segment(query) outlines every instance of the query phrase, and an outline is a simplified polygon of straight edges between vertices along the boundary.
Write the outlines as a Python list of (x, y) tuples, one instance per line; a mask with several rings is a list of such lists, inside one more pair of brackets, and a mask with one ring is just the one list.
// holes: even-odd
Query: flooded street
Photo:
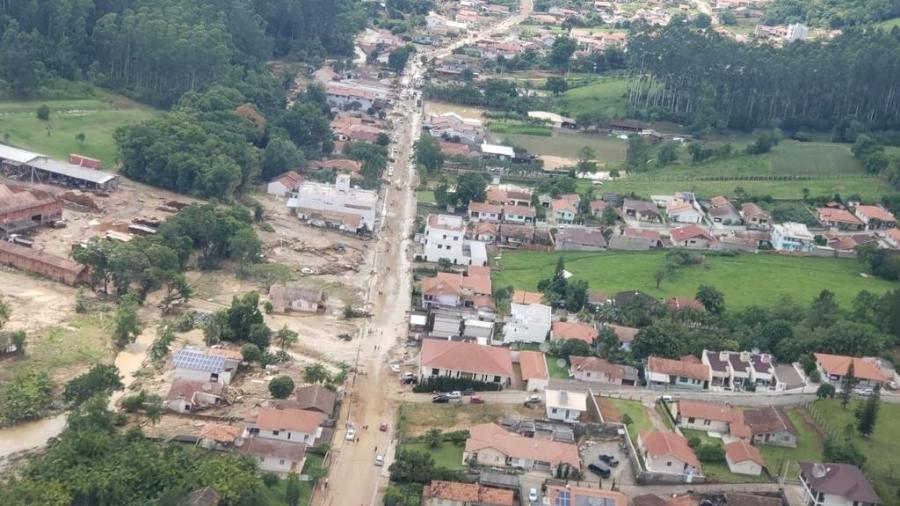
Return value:
[(52, 417), (23, 423), (10, 427), (0, 429), (0, 459), (19, 452), (44, 446), (49, 439), (58, 435), (64, 430), (66, 423), (66, 412)]
[(140, 369), (141, 365), (147, 357), (149, 349), (156, 337), (156, 327), (145, 328), (134, 342), (128, 345), (121, 351), (117, 355), (114, 363), (118, 370), (125, 388), (123, 390), (115, 392), (110, 396), (109, 409), (116, 410), (116, 402), (129, 392), (128, 388), (134, 380), (135, 373)]

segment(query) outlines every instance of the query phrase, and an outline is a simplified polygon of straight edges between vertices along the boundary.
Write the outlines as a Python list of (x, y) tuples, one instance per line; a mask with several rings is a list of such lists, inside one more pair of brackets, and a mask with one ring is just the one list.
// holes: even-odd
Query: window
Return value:
[(287, 434), (287, 439), (290, 440), (291, 438), (291, 434), (289, 431)]
[(672, 466), (672, 462), (671, 461), (667, 461), (666, 464), (667, 467), (671, 467)]
[(437, 368), (433, 368), (431, 372), (432, 377), (433, 376), (435, 376), (439, 375), (439, 369)]
[(285, 464), (285, 460), (284, 459), (280, 459), (279, 463), (280, 465), (284, 465)]
[(272, 435), (274, 436), (278, 436), (279, 435), (279, 431), (272, 431)]
[(557, 412), (557, 408), (551, 408), (551, 412), (552, 414), (556, 414)]
[(494, 377), (493, 381), (497, 383), (501, 382), (501, 377), (499, 376), (494, 376)]
[(695, 418), (693, 417), (689, 417), (688, 419), (688, 423), (692, 424), (695, 423)]
[(704, 420), (703, 424), (704, 426), (708, 426), (711, 425), (711, 420), (707, 420), (709, 419), (705, 420)]

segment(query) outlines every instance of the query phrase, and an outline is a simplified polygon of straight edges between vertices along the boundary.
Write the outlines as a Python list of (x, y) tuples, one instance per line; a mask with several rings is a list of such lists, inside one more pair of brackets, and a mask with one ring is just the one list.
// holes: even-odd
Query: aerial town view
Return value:
[(0, 506), (900, 506), (900, 8), (894, 0), (0, 0)]

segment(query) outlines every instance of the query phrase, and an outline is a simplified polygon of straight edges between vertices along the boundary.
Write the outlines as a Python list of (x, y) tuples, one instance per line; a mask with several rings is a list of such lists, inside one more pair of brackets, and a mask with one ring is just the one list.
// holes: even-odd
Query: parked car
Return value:
[(604, 463), (611, 467), (615, 467), (619, 465), (619, 462), (613, 455), (602, 454), (599, 456), (599, 460)]
[(529, 489), (528, 498), (529, 503), (534, 503), (538, 501), (538, 492), (536, 488), (533, 487)]
[(459, 399), (462, 397), (462, 393), (459, 391), (454, 391), (443, 394), (446, 395), (448, 398), (453, 399)]
[(476, 395), (472, 395), (470, 399), (470, 403), (473, 404), (484, 404), (484, 399), (480, 396)]
[(435, 403), (448, 403), (450, 402), (450, 398), (446, 396), (442, 395), (438, 395), (433, 397), (432, 402)]
[(867, 397), (873, 395), (874, 391), (872, 388), (866, 387), (857, 387), (853, 389), (853, 393), (854, 393), (861, 396), (865, 396)]
[(592, 463), (588, 465), (588, 469), (592, 472), (598, 475), (603, 478), (608, 478), (611, 473), (611, 469), (604, 464), (600, 463)]
[(399, 373), (400, 371), (400, 366), (397, 364), (390, 364), (389, 366), (391, 371), (395, 373)]
[(384, 457), (381, 455), (376, 455), (375, 460), (374, 462), (376, 466), (383, 466), (384, 462)]
[(350, 426), (347, 430), (346, 434), (345, 439), (349, 441), (353, 441), (355, 439), (356, 433), (355, 428), (351, 427)]
[(541, 398), (538, 394), (533, 394), (528, 396), (524, 402), (525, 405), (528, 406), (533, 404), (537, 404), (541, 402)]
[(470, 396), (474, 395), (474, 391), (475, 392), (473, 388), (467, 388), (463, 390), (462, 393), (465, 396)]

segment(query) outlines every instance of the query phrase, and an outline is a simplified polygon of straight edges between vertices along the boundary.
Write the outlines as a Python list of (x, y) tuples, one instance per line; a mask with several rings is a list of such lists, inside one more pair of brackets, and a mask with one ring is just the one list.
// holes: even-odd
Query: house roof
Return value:
[(567, 340), (572, 339), (583, 341), (588, 344), (592, 344), (598, 333), (596, 329), (591, 325), (582, 323), (563, 321), (553, 321), (551, 327), (554, 338), (563, 339)]
[(515, 153), (512, 147), (502, 145), (498, 145), (486, 143), (483, 143), (481, 146), (482, 153), (503, 156), (507, 156), (511, 158), (515, 156)]
[(597, 357), (589, 356), (573, 356), (568, 357), (572, 368), (577, 371), (602, 372), (612, 378), (627, 378), (623, 366), (611, 363), (606, 360)]
[(511, 302), (522, 304), (540, 304), (543, 298), (543, 294), (538, 292), (532, 292), (520, 290), (514, 290), (512, 300)]
[(531, 324), (545, 326), (549, 329), (551, 326), (552, 309), (548, 306), (543, 304), (531, 304), (525, 305), (512, 302), (510, 305), (510, 310), (511, 316), (510, 321), (514, 321)]
[(574, 410), (584, 412), (587, 408), (587, 394), (583, 392), (545, 389), (545, 404), (549, 407), (556, 407)]
[(725, 504), (728, 506), (783, 506), (783, 500), (779, 497), (774, 497), (749, 493), (733, 492), (723, 494), (725, 499)]
[(456, 503), (473, 504), (484, 504), (494, 506), (507, 505), (512, 506), (514, 502), (514, 492), (510, 490), (488, 487), (475, 483), (466, 483), (434, 480), (423, 488), (422, 496), (426, 502), (433, 498)]
[(728, 460), (734, 463), (739, 463), (749, 460), (754, 462), (761, 466), (765, 466), (765, 462), (759, 450), (742, 439), (738, 439), (730, 443), (724, 444), (725, 453)]
[(532, 225), (521, 225), (504, 223), (500, 226), (499, 231), (501, 237), (508, 238), (512, 238), (524, 241), (534, 241), (535, 229)]
[(482, 202), (473, 202), (475, 201), (469, 203), (468, 208), (468, 212), (477, 212), (482, 213), (495, 214), (500, 215), (503, 209), (500, 205), (498, 205)]
[(811, 488), (816, 492), (840, 496), (855, 502), (881, 504), (881, 500), (863, 473), (858, 467), (848, 464), (833, 463), (817, 464), (805, 462), (800, 462), (801, 473)]
[(519, 351), (519, 358), (521, 374), (523, 380), (534, 379), (549, 379), (549, 373), (545, 355), (537, 351)]
[(221, 497), (216, 490), (208, 486), (190, 492), (184, 500), (179, 504), (182, 506), (218, 506), (221, 500)]
[(18, 163), (26, 163), (44, 155), (20, 149), (4, 144), (0, 144), (0, 159), (9, 160)]
[(845, 209), (829, 208), (817, 208), (817, 216), (820, 221), (831, 223), (841, 223), (853, 225), (861, 225), (863, 224), (861, 220)]
[(637, 237), (659, 242), (661, 240), (661, 236), (658, 231), (653, 230), (629, 227), (630, 228), (625, 228), (622, 235), (629, 237)]
[(699, 468), (700, 464), (695, 454), (684, 437), (674, 433), (658, 431), (648, 431), (640, 434), (640, 441), (645, 451), (651, 456), (655, 458), (669, 456), (675, 457), (681, 461), (694, 467)]
[(441, 214), (429, 214), (427, 220), (428, 226), (431, 228), (452, 231), (462, 232), (466, 228), (465, 223), (461, 217), (457, 216)]
[(225, 386), (219, 383), (214, 383), (177, 378), (173, 380), (165, 400), (170, 401), (180, 399), (184, 399), (190, 402), (196, 393), (203, 392), (213, 395), (221, 395)]
[(698, 212), (694, 207), (692, 203), (688, 201), (681, 199), (674, 199), (666, 202), (666, 211), (668, 215), (672, 215), (679, 214), (685, 212)]
[(483, 295), (492, 295), (492, 286), (490, 274), (491, 272), (489, 267), (472, 265), (468, 266), (466, 275), (462, 279), (462, 287), (471, 290), (476, 294)]
[(733, 409), (730, 405), (691, 400), (678, 400), (678, 412), (680, 417), (695, 418), (714, 421), (729, 422), (733, 421)]
[(891, 228), (886, 231), (885, 234), (889, 236), (893, 239), (898, 242), (900, 242), (900, 229), (895, 228)]
[(705, 308), (701, 302), (693, 298), (683, 298), (675, 297), (666, 300), (666, 305), (672, 309), (679, 310), (692, 309), (698, 311), (705, 311)]
[(201, 429), (200, 436), (203, 439), (207, 439), (222, 443), (230, 444), (238, 438), (242, 432), (242, 427), (234, 425), (210, 424), (205, 426)]
[(435, 296), (442, 295), (459, 295), (463, 284), (463, 276), (458, 273), (453, 273), (439, 272), (436, 276), (432, 277), (424, 278), (421, 283), (422, 294)]
[(512, 215), (535, 218), (536, 212), (535, 208), (531, 207), (518, 206), (514, 205), (506, 204), (502, 205), (503, 215)]
[(323, 413), (328, 414), (333, 413), (336, 400), (336, 393), (320, 384), (313, 385), (302, 387), (296, 391), (295, 398), (298, 408), (306, 410), (317, 410)]
[(213, 373), (218, 373), (226, 370), (225, 359), (224, 357), (210, 355), (204, 351), (191, 348), (184, 348), (177, 351), (173, 359), (173, 367), (176, 369), (187, 369)]
[(293, 188), (301, 182), (302, 182), (302, 176), (294, 171), (288, 171), (279, 176), (276, 180), (284, 186), (288, 188)]
[(629, 500), (622, 492), (569, 485), (565, 486), (552, 485), (547, 487), (547, 496), (552, 506), (627, 506)]
[(880, 206), (874, 205), (858, 205), (855, 210), (857, 214), (861, 214), (870, 219), (875, 219), (886, 223), (895, 222), (896, 220), (893, 214)]
[(707, 230), (695, 224), (691, 224), (683, 227), (671, 230), (669, 235), (674, 242), (680, 242), (694, 238), (701, 237), (710, 242), (715, 242), (716, 240)]
[(235, 443), (235, 451), (242, 454), (254, 455), (260, 457), (267, 458), (275, 458), (298, 462), (302, 461), (305, 457), (307, 445), (303, 443), (291, 442), (274, 439), (255, 437), (243, 438), (238, 442)]
[(566, 199), (558, 199), (552, 200), (550, 204), (552, 209), (555, 211), (569, 211), (573, 213), (577, 213), (577, 209), (573, 203)]
[(317, 303), (324, 301), (324, 291), (320, 288), (305, 287), (296, 285), (287, 285), (278, 283), (271, 286), (269, 290), (269, 298), (274, 302), (278, 304), (285, 305), (298, 300), (302, 300)]
[(854, 374), (855, 378), (880, 382), (884, 382), (888, 380), (874, 361), (856, 357), (818, 353), (814, 353), (815, 358), (824, 371), (830, 375), (843, 376), (847, 375), (851, 363), (853, 364)]
[(420, 359), (423, 366), (460, 371), (509, 377), (513, 376), (513, 367), (509, 349), (463, 342), (458, 342), (436, 339), (423, 339)]
[(602, 230), (598, 228), (574, 227), (570, 227), (559, 230), (556, 237), (557, 243), (560, 244), (568, 243), (597, 248), (603, 248), (607, 247), (607, 241), (604, 236)]
[(326, 418), (324, 414), (312, 411), (290, 408), (281, 409), (277, 408), (260, 408), (256, 415), (248, 417), (248, 422), (254, 423), (257, 428), (268, 430), (288, 430), (307, 433), (314, 433)]
[(743, 424), (749, 427), (750, 433), (754, 435), (780, 432), (787, 431), (796, 434), (797, 431), (790, 419), (781, 408), (773, 406), (767, 406), (758, 408), (747, 409), (742, 412)]
[(493, 423), (475, 425), (469, 429), (470, 435), (465, 446), (465, 452), (476, 452), (483, 449), (492, 448), (501, 453), (510, 457), (547, 462), (554, 466), (564, 463), (578, 469), (582, 468), (577, 446), (573, 444), (537, 438), (527, 438), (518, 434), (512, 433)]
[(475, 227), (475, 235), (489, 234), (495, 236), (496, 236), (499, 228), (497, 224), (489, 221), (480, 220)]
[(460, 143), (456, 143), (444, 141), (441, 141), (439, 144), (441, 152), (447, 155), (452, 156), (470, 156), (470, 150), (468, 145)]
[(647, 368), (652, 372), (701, 380), (709, 380), (709, 368), (704, 364), (683, 360), (676, 360), (653, 356), (649, 356)]
[(645, 213), (649, 213), (659, 215), (658, 207), (652, 202), (640, 200), (632, 199), (625, 199), (623, 205), (623, 209), (630, 209), (638, 212)]
[(609, 300), (609, 293), (604, 291), (594, 291), (588, 290), (588, 304), (599, 305), (606, 304)]
[(592, 200), (590, 203), (590, 208), (592, 212), (596, 212), (601, 210), (605, 210), (609, 205), (609, 203), (603, 200)]
[(746, 202), (741, 205), (741, 212), (745, 218), (749, 218), (753, 217), (762, 218), (768, 218), (769, 216), (760, 206), (755, 203), (751, 202)]
[(49, 172), (64, 176), (97, 184), (104, 184), (116, 178), (116, 175), (104, 171), (86, 168), (47, 158), (42, 157), (30, 161), (27, 165)]

